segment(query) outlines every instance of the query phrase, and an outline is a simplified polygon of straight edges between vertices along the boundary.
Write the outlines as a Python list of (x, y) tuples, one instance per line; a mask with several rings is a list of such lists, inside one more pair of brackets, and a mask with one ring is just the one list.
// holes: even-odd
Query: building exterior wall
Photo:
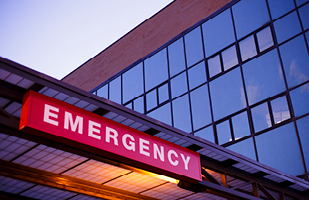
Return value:
[(136, 61), (146, 56), (185, 30), (216, 11), (231, 1), (232, 0), (194, 0), (190, 1), (184, 0), (178, 0), (173, 2), (154, 16), (144, 22), (96, 56), (78, 68), (72, 73), (65, 77), (62, 81), (66, 82), (87, 91), (89, 91), (127, 67)]

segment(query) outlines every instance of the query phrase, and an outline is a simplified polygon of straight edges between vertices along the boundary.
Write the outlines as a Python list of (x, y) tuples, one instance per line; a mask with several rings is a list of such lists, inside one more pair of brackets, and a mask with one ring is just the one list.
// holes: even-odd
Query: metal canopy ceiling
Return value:
[[(6, 59), (0, 58), (0, 197), (15, 199), (123, 199), (236, 199), (309, 199), (309, 182), (290, 175), (288, 175), (205, 140), (201, 139), (117, 104), (111, 101), (91, 94)], [(112, 160), (104, 158), (104, 156), (86, 152), (75, 146), (70, 146), (18, 131), (23, 95), (29, 90), (33, 90), (43, 94), (66, 102), (149, 134), (169, 141), (200, 153), (203, 181), (194, 185), (181, 181), (177, 184), (174, 179), (169, 180), (161, 176)]]

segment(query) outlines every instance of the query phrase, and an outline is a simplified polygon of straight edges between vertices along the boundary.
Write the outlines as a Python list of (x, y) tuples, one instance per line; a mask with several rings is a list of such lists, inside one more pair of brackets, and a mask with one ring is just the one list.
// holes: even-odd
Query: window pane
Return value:
[(240, 47), (241, 57), (242, 57), (242, 61), (244, 61), (255, 56), (256, 54), (257, 56), (257, 54), (254, 38), (255, 37), (251, 36), (247, 38), (239, 43)]
[(202, 45), (201, 30), (199, 26), (192, 31), (186, 35), (185, 36), (185, 44), (187, 63), (187, 67), (189, 67), (201, 60), (203, 59), (203, 47)]
[(309, 28), (309, 4), (306, 4), (306, 5), (300, 8), (299, 11), (300, 16), (302, 24), (303, 24), (303, 27), (305, 30)]
[(177, 76), (172, 79), (171, 80), (171, 90), (172, 98), (178, 97), (179, 96), (187, 92), (188, 91), (187, 84), (187, 79), (186, 72), (183, 72), (183, 73)]
[(303, 36), (302, 35), (280, 46), (280, 51), (284, 68), (285, 73), (287, 80), (289, 88), (296, 86), (308, 80), (309, 78), (309, 60), (308, 53)]
[(185, 62), (184, 53), (183, 38), (180, 38), (175, 42), (168, 46), (168, 50), (169, 62), (170, 75), (171, 77), (177, 74), (185, 69)]
[(109, 83), (110, 87), (109, 94), (110, 92), (109, 96), (109, 99), (117, 103), (121, 104), (121, 76), (119, 76), (119, 77), (115, 79)]
[(235, 140), (237, 140), (245, 136), (249, 136), (250, 135), (250, 131), (248, 119), (247, 113), (246, 111), (244, 112), (239, 114), (233, 117), (232, 118), (233, 131)]
[(296, 0), (297, 5), (299, 6), (308, 1), (309, 0)]
[(171, 120), (171, 110), (170, 103), (168, 103), (158, 108), (150, 113), (147, 114), (148, 116), (158, 120), (169, 125), (172, 125)]
[(200, 137), (209, 141), (215, 143), (214, 139), (213, 128), (214, 127), (211, 126), (207, 127), (193, 134), (196, 136)]
[(254, 160), (256, 160), (255, 149), (254, 151), (254, 146), (252, 138), (248, 138), (248, 139), (242, 141), (235, 144), (231, 145), (227, 147), (226, 148), (238, 153)]
[(159, 104), (160, 104), (169, 99), (169, 97), (168, 84), (166, 84), (164, 85), (159, 88), (158, 87), (159, 100)]
[(246, 103), (244, 95), (243, 84), (241, 77), (240, 69), (239, 67), (210, 82), (210, 90), (211, 98), (213, 109), (214, 119), (217, 120), (229, 115), (246, 107)]
[(231, 16), (230, 9), (227, 9), (227, 10), (218, 15), (212, 19), (209, 20), (202, 25), (206, 55), (208, 57), (219, 51), (225, 47), (231, 44), (235, 41), (235, 39), (232, 21)]
[(189, 86), (190, 90), (206, 82), (206, 75), (205, 64), (206, 63), (202, 62), (193, 67), (188, 70), (189, 84)]
[(287, 102), (285, 95), (284, 97), (280, 97), (272, 101), (271, 102), (272, 111), (274, 118), (274, 120), (275, 124), (280, 123), (285, 120), (290, 118), (290, 114)]
[(309, 112), (309, 108), (308, 104), (309, 100), (309, 83), (308, 83), (304, 85), (298, 88), (297, 88), (290, 92), (291, 99), (294, 111), (296, 117), (300, 116)]
[(284, 82), (281, 68), (277, 52), (276, 50), (272, 50), (272, 51), (258, 58), (256, 58), (243, 65), (243, 69), (246, 88), (249, 104), (251, 105), (269, 97), (273, 96), (285, 90), (285, 86)]
[(209, 59), (208, 62), (209, 77), (212, 77), (221, 72), (220, 56), (218, 55), (214, 57)]
[(265, 103), (251, 109), (252, 117), (254, 128), (256, 133), (260, 131), (270, 127), (272, 126), (270, 116), (268, 107), (267, 103)]
[(223, 52), (222, 51), (222, 55), (224, 70), (227, 70), (232, 67), (238, 64), (238, 60), (236, 52), (236, 50), (235, 46), (233, 46), (229, 48)]
[(268, 0), (270, 10), (272, 18), (272, 19), (276, 19), (280, 17), (290, 11), (295, 8), (293, 0), (286, 0), (282, 1), (274, 0)]
[(125, 107), (132, 109), (133, 109), (133, 105), (131, 101), (129, 104), (125, 105)]
[(291, 123), (286, 125), (270, 131), (261, 135), (254, 137), (256, 138), (256, 142), (259, 160), (262, 163), (279, 170), (292, 175), (300, 175), (304, 173), (304, 170), (300, 150), (293, 123)]
[(172, 102), (173, 111), (173, 115), (174, 127), (178, 128), (188, 133), (190, 133), (192, 132), (191, 127), (191, 121), (190, 112), (188, 95), (186, 95), (176, 99)]
[(191, 104), (193, 121), (193, 126), (194, 130), (196, 130), (210, 123), (211, 123), (211, 116), (210, 107), (208, 90), (207, 85), (205, 85), (191, 92), (190, 96), (191, 100)]
[(130, 100), (142, 94), (144, 90), (143, 84), (144, 86), (143, 79), (143, 64), (141, 63), (135, 66), (131, 69), (123, 74), (123, 102), (125, 103)]
[(148, 111), (157, 106), (157, 94), (156, 90), (157, 89), (153, 90), (150, 92), (146, 94), (146, 99), (147, 111)]
[(134, 110), (143, 114), (144, 114), (144, 97), (142, 97), (144, 96), (140, 97), (134, 100)]
[(231, 132), (230, 127), (228, 119), (227, 121), (225, 121), (221, 123), (216, 125), (217, 131), (218, 140), (218, 144), (221, 145), (228, 142), (232, 141)]
[(265, 0), (243, 0), (234, 5), (232, 8), (234, 18), (236, 29), (237, 38), (239, 39), (260, 27), (269, 22), (269, 16), (267, 6)]
[(297, 13), (294, 11), (288, 15), (274, 22), (274, 26), (277, 37), (278, 43), (281, 43), (297, 34), (301, 32), (301, 27), (298, 18)]
[(266, 28), (261, 31), (257, 33), (257, 38), (259, 46), (260, 53), (261, 52), (262, 52), (275, 44), (274, 43), (273, 41), (270, 27), (268, 27)]
[(97, 96), (101, 97), (108, 98), (108, 84), (105, 85), (99, 89), (97, 91)]
[(309, 116), (308, 116), (298, 120), (296, 121), (299, 135), (301, 142), (301, 143), (303, 150), (305, 161), (308, 170), (309, 168), (309, 136), (308, 132), (309, 128)]
[(167, 57), (166, 49), (164, 49), (159, 52), (151, 57), (145, 60), (145, 83), (146, 91), (147, 91), (158, 85), (168, 79)]

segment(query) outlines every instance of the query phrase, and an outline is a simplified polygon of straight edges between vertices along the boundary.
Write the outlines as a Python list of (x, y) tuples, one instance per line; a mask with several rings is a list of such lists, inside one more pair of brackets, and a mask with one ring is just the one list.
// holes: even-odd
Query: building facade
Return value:
[[(95, 57), (67, 76), (64, 81), (82, 88), (87, 89), (98, 96), (103, 97), (198, 137), (215, 143), (286, 173), (308, 180), (309, 160), (309, 58), (308, 53), (309, 31), (309, 3), (305, 0), (287, 0), (283, 1), (267, 0), (215, 1), (205, 1), (202, 8), (201, 1), (190, 1), (187, 6), (182, 0), (171, 2), (171, 4)], [(169, 23), (162, 20), (168, 12), (177, 15), (173, 19), (175, 28), (181, 28), (171, 34), (169, 41), (165, 41), (158, 35), (147, 32), (152, 38), (152, 42), (157, 44), (146, 50), (140, 44), (140, 32), (150, 30), (142, 28), (157, 23)], [(102, 63), (101, 58), (110, 55), (112, 50), (122, 63), (122, 52), (118, 53), (115, 48), (121, 43), (125, 43), (132, 49), (143, 52), (129, 61), (123, 61), (128, 65), (115, 68), (107, 63)], [(185, 16), (192, 19), (190, 27), (182, 26), (176, 18), (183, 15), (175, 14), (177, 9), (184, 13), (185, 8), (192, 8), (191, 13), (212, 5), (214, 9), (204, 13), (204, 20), (199, 20), (200, 15)], [(88, 69), (87, 78), (95, 77), (92, 84), (80, 74)], [(161, 25), (158, 31), (164, 32)], [(94, 73), (97, 69), (103, 73)], [(97, 79), (104, 80), (98, 84)], [(192, 5), (199, 5), (193, 9)], [(114, 72), (107, 73), (109, 69)]]

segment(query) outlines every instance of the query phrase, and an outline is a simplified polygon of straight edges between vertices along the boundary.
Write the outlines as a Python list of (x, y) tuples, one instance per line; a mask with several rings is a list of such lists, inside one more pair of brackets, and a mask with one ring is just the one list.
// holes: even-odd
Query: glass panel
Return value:
[(131, 109), (133, 109), (133, 103), (131, 102), (128, 104), (124, 106)]
[(183, 72), (183, 73), (179, 75), (172, 79), (171, 80), (171, 90), (172, 98), (178, 97), (179, 96), (187, 92), (188, 91), (187, 84), (187, 79), (186, 72)]
[(239, 114), (233, 117), (232, 118), (233, 131), (235, 140), (237, 140), (245, 136), (249, 136), (250, 135), (250, 131), (248, 119), (247, 113), (246, 111), (244, 112)]
[(248, 139), (242, 141), (235, 144), (231, 145), (227, 147), (226, 148), (233, 151), (245, 156), (254, 160), (256, 160), (255, 149), (254, 151), (254, 146), (252, 138), (248, 138)]
[(108, 98), (108, 84), (105, 85), (99, 89), (97, 91), (97, 96), (101, 97)]
[(109, 83), (110, 87), (109, 94), (110, 92), (109, 96), (109, 99), (117, 103), (121, 104), (121, 76), (119, 76), (119, 77), (115, 79)]
[(257, 148), (259, 160), (262, 163), (279, 170), (292, 175), (300, 175), (304, 173), (304, 170), (300, 150), (293, 123), (291, 123), (286, 125), (270, 131), (261, 135), (255, 137), (256, 141)]
[(208, 90), (207, 85), (205, 85), (191, 92), (190, 96), (191, 100), (191, 105), (193, 121), (193, 126), (194, 130), (196, 130), (210, 123), (211, 123), (211, 116), (210, 107)]
[(185, 44), (187, 63), (187, 67), (189, 67), (193, 65), (199, 61), (203, 59), (203, 48), (201, 34), (201, 30), (199, 26), (192, 31), (186, 35), (185, 36)]
[(277, 50), (272, 50), (272, 51), (258, 58), (256, 58), (243, 65), (243, 70), (246, 88), (249, 104), (251, 105), (269, 97), (273, 96), (281, 92), (285, 91), (285, 86), (284, 82), (281, 68), (277, 52)]
[(147, 111), (148, 111), (157, 106), (157, 93), (156, 89), (154, 90), (153, 90), (150, 92), (146, 94), (146, 99)]
[(261, 31), (257, 33), (257, 38), (260, 52), (262, 52), (275, 44), (274, 43), (273, 41), (270, 27), (268, 27), (266, 28)]
[(200, 137), (209, 141), (215, 143), (214, 139), (213, 128), (214, 127), (211, 126), (207, 127), (193, 134), (196, 136)]
[(306, 5), (300, 8), (299, 11), (300, 16), (301, 20), (301, 21), (303, 25), (304, 30), (308, 29), (309, 27), (309, 4), (306, 4)]
[(303, 36), (302, 35), (286, 43), (279, 47), (286, 76), (289, 88), (296, 86), (308, 80), (309, 80), (309, 60), (308, 53)]
[(140, 97), (134, 100), (134, 110), (143, 114), (144, 112), (144, 97), (142, 97), (144, 96)]
[(260, 27), (269, 22), (269, 16), (267, 6), (265, 0), (251, 1), (253, 0), (243, 0), (234, 5), (232, 8), (235, 23), (237, 38), (239, 39)]
[(254, 129), (256, 133), (267, 128), (271, 127), (271, 121), (268, 107), (267, 103), (264, 103), (260, 105), (251, 109), (252, 117), (253, 121)]
[(309, 128), (309, 116), (305, 117), (296, 121), (298, 129), (298, 131), (301, 143), (303, 150), (303, 152), (307, 169), (309, 169), (309, 136), (308, 132)]
[(235, 46), (233, 46), (229, 48), (223, 52), (222, 51), (222, 55), (224, 70), (227, 70), (232, 67), (238, 64), (238, 60), (236, 52), (236, 50)]
[(210, 82), (210, 90), (211, 98), (213, 109), (214, 119), (217, 120), (222, 118), (233, 113), (246, 107), (246, 102), (244, 94), (242, 78), (241, 77), (240, 69), (239, 67)]
[(286, 0), (282, 1), (274, 0), (268, 0), (268, 2), (272, 18), (272, 19), (276, 19), (280, 17), (290, 11), (295, 8), (293, 0)]
[(244, 61), (255, 56), (256, 54), (257, 56), (257, 52), (254, 39), (254, 36), (250, 36), (239, 43), (240, 49), (242, 60), (243, 61)]
[(185, 69), (185, 64), (184, 51), (183, 38), (180, 38), (175, 42), (168, 46), (169, 65), (170, 73), (170, 77), (171, 77), (177, 74)]
[(297, 33), (301, 32), (301, 27), (298, 18), (297, 13), (294, 11), (288, 15), (274, 22), (274, 26), (277, 37), (278, 43), (281, 43), (297, 34)]
[(159, 52), (151, 57), (145, 60), (145, 83), (146, 91), (147, 91), (158, 85), (168, 79), (167, 57), (166, 49), (164, 49)]
[(202, 25), (205, 50), (206, 52), (206, 56), (208, 57), (219, 51), (225, 47), (229, 45), (235, 41), (235, 39), (232, 21), (231, 16), (230, 9), (227, 9), (227, 10), (221, 13), (215, 17), (209, 20)]
[(158, 120), (169, 125), (172, 125), (171, 120), (171, 110), (170, 103), (168, 103), (164, 105), (151, 112), (147, 114), (148, 116)]
[(144, 89), (143, 84), (144, 86), (143, 79), (143, 64), (141, 63), (135, 66), (131, 69), (123, 74), (123, 101), (124, 103), (140, 95), (144, 92)]
[(206, 82), (207, 81), (206, 76), (205, 64), (206, 63), (202, 62), (193, 67), (188, 70), (189, 84), (189, 86), (190, 90)]
[(214, 57), (209, 59), (208, 62), (209, 77), (212, 77), (221, 72), (220, 56), (218, 55)]
[(304, 85), (298, 88), (297, 88), (290, 92), (291, 99), (294, 111), (296, 117), (300, 116), (309, 112), (309, 108), (308, 104), (309, 100), (309, 83), (308, 83)]
[(309, 0), (296, 0), (297, 5), (299, 6), (308, 1)]
[(290, 114), (288, 106), (286, 97), (284, 96), (285, 97), (280, 97), (272, 101), (271, 102), (272, 111), (274, 118), (275, 125), (276, 124), (281, 123), (281, 122), (290, 118)]
[(217, 131), (218, 140), (218, 144), (221, 145), (228, 142), (232, 141), (231, 132), (230, 127), (228, 119), (227, 121), (225, 121), (221, 123), (216, 125)]
[(172, 103), (173, 111), (173, 115), (174, 127), (178, 128), (188, 133), (190, 133), (192, 132), (191, 127), (191, 121), (189, 104), (189, 100), (188, 95), (185, 95), (185, 96), (175, 99)]
[(169, 97), (168, 84), (166, 84), (158, 88), (159, 101), (159, 105), (160, 104), (169, 99)]

